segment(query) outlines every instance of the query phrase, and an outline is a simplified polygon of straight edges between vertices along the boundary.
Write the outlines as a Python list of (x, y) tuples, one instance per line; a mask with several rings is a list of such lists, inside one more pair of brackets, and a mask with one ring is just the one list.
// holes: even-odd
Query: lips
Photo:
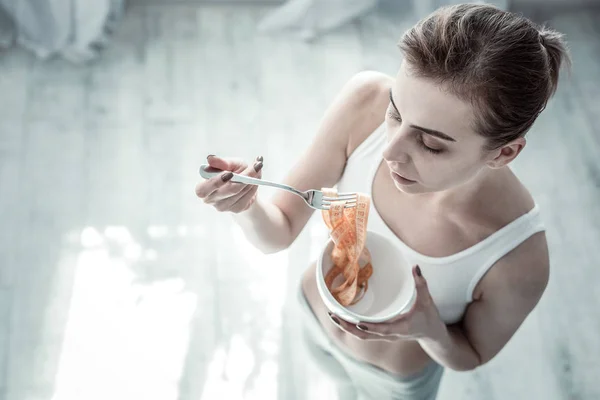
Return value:
[(395, 174), (401, 178), (407, 181), (413, 182), (417, 182), (416, 181), (408, 178), (394, 171), (391, 171)]

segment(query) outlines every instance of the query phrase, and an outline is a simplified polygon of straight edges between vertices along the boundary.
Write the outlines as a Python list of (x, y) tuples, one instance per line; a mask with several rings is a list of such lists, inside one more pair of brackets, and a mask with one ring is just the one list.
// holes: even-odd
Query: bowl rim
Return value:
[[(381, 322), (389, 320), (407, 312), (409, 308), (415, 303), (417, 292), (416, 285), (410, 285), (412, 291), (411, 295), (407, 300), (398, 310), (380, 317), (371, 317), (357, 313), (340, 304), (333, 296), (326, 287), (323, 271), (323, 257), (327, 249), (333, 242), (330, 236), (319, 253), (317, 264), (317, 272), (316, 276), (317, 284), (317, 288), (322, 298), (326, 298), (327, 302), (323, 299), (325, 303), (330, 302), (336, 307), (341, 309), (352, 317), (360, 321), (369, 322)], [(372, 231), (367, 231), (367, 235), (374, 235), (389, 241), (389, 239), (379, 233)]]

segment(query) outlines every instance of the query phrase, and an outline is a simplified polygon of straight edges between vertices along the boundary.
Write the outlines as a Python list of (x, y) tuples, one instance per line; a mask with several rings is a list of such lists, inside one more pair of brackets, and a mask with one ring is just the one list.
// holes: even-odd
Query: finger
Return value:
[(244, 174), (249, 176), (256, 177), (260, 176), (260, 172), (262, 169), (264, 160), (262, 156), (258, 156), (245, 170), (243, 173)]
[(217, 201), (213, 204), (218, 211), (231, 211), (235, 204), (239, 201), (241, 197), (243, 197), (252, 191), (255, 190), (255, 186), (247, 186), (237, 195), (233, 196)]
[(367, 333), (371, 335), (383, 336), (387, 336), (393, 334), (393, 329), (391, 325), (387, 323), (368, 323), (362, 321), (355, 325), (356, 329), (362, 332)]
[(432, 300), (428, 287), (427, 281), (423, 275), (421, 270), (419, 266), (415, 265), (412, 271), (416, 289), (417, 293), (417, 298), (415, 302), (415, 307), (417, 304), (422, 305), (428, 305)]
[[(227, 185), (212, 193), (210, 197), (206, 199), (206, 203), (212, 204), (225, 199), (235, 197), (229, 204), (231, 205), (238, 198), (248, 192), (247, 188), (256, 185), (248, 185), (237, 183), (232, 183)], [(261, 177), (262, 161), (262, 157), (257, 157), (255, 163), (247, 167), (238, 173), (242, 175), (260, 178)]]
[(409, 310), (402, 313), (389, 320), (382, 322), (376, 323), (362, 322), (362, 321), (357, 324), (358, 329), (378, 335), (383, 336), (396, 336), (398, 335), (403, 336), (405, 332), (407, 332), (411, 322), (412, 318), (416, 311), (416, 306), (417, 302), (415, 301)]
[(328, 314), (330, 319), (332, 323), (345, 332), (352, 335), (357, 337), (359, 339), (363, 340), (367, 340), (372, 336), (367, 333), (361, 332), (356, 329), (352, 329), (352, 324), (345, 321), (338, 316), (330, 312)]
[(426, 284), (426, 280), (425, 279), (422, 275), (422, 272), (419, 266), (418, 265), (414, 265), (416, 266), (413, 266), (412, 271), (415, 282), (417, 285), (421, 285)]
[[(235, 202), (239, 195), (230, 196), (224, 198), (219, 190), (212, 193), (203, 200), (205, 204), (216, 206), (219, 209), (226, 209), (227, 205), (231, 206)], [(244, 187), (243, 190), (249, 190), (247, 187)], [(239, 193), (243, 195), (243, 191)]]
[(207, 158), (208, 165), (214, 168), (226, 171), (231, 171), (235, 173), (238, 173), (244, 170), (246, 166), (246, 164), (243, 159), (237, 158), (222, 158), (215, 155), (208, 155)]
[(361, 340), (367, 341), (382, 340), (386, 340), (389, 338), (385, 338), (379, 335), (375, 335), (365, 331), (358, 329), (356, 325), (344, 320), (335, 314), (329, 313), (330, 318), (334, 324), (338, 326), (342, 330), (347, 333), (352, 335)]
[(260, 156), (255, 159), (253, 163), (247, 166), (247, 168), (241, 173), (244, 175), (252, 177), (259, 178), (262, 176), (263, 160), (263, 158), (264, 157)]
[[(243, 189), (250, 185), (245, 185), (236, 183), (232, 183), (218, 191), (219, 198), (224, 199), (232, 196), (236, 196), (241, 193)], [(263, 165), (263, 161), (258, 161), (258, 157), (257, 160), (246, 168), (239, 174), (242, 175), (261, 179), (261, 172)]]
[(369, 333), (382, 339), (383, 340), (392, 341), (409, 338), (410, 337), (406, 334), (407, 330), (407, 322), (401, 323), (373, 323), (359, 322), (356, 326), (357, 329), (365, 333)]
[(214, 191), (204, 199), (204, 202), (208, 204), (212, 204), (230, 199), (231, 199), (230, 204), (231, 204), (242, 195), (248, 192), (254, 185), (246, 185), (238, 183), (232, 183), (228, 186), (233, 186), (233, 190), (226, 185), (221, 186), (218, 190)]
[(196, 185), (195, 190), (197, 197), (201, 198), (205, 198), (222, 187), (233, 177), (233, 173), (227, 171), (209, 179), (199, 183)]
[(238, 199), (231, 207), (230, 211), (234, 213), (239, 213), (247, 210), (254, 202), (256, 198), (256, 195), (258, 188), (257, 186), (252, 186), (249, 191)]

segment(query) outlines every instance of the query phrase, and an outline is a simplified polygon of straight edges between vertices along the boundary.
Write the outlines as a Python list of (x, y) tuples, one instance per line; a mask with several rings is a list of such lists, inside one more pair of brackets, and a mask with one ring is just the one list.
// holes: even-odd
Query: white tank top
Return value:
[[(480, 242), (458, 253), (444, 257), (430, 257), (419, 253), (402, 242), (385, 223), (371, 202), (368, 225), (368, 229), (383, 235), (395, 242), (411, 265), (419, 265), (428, 283), (428, 287), (442, 319), (448, 325), (461, 320), (468, 304), (473, 301), (473, 291), (479, 281), (496, 262), (532, 235), (545, 229), (541, 219), (537, 202), (533, 209), (510, 223)], [(387, 144), (384, 123), (357, 147), (348, 159), (343, 175), (337, 186), (338, 192), (360, 192), (368, 194), (372, 197), (371, 189), (376, 172), (382, 160), (382, 154)]]

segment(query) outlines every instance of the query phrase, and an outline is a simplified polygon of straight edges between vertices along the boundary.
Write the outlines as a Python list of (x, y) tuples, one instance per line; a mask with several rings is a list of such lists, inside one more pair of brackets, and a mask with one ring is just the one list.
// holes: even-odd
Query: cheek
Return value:
[(415, 159), (415, 164), (424, 185), (437, 190), (447, 189), (464, 183), (474, 177), (481, 168), (479, 163), (464, 157), (450, 157), (443, 159), (439, 156), (425, 156)]

